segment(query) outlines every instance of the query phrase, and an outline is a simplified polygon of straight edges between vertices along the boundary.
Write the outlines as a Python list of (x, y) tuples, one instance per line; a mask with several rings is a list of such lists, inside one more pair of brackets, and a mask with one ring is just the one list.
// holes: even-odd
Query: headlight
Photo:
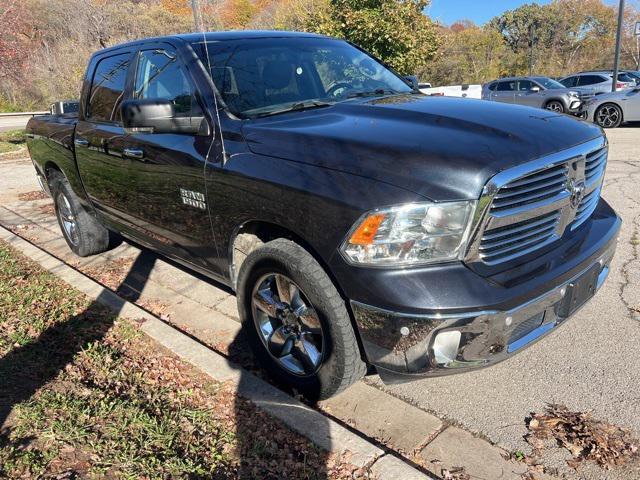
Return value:
[(465, 252), (473, 213), (476, 205), (475, 201), (441, 203), (418, 203), (377, 210), (364, 215), (354, 226), (341, 248), (342, 253), (351, 263), (376, 266), (405, 266), (450, 261), (462, 258)]
[(581, 95), (577, 92), (571, 91), (572, 92), (568, 92), (568, 95), (572, 97), (576, 97), (579, 98), (580, 96)]

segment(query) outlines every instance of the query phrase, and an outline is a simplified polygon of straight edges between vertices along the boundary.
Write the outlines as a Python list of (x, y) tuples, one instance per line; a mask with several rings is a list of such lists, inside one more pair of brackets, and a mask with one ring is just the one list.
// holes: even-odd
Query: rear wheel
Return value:
[(565, 111), (564, 104), (563, 106), (562, 102), (555, 100), (551, 100), (553, 101), (548, 102), (545, 107), (548, 110), (553, 111), (559, 113), (564, 113)]
[(71, 188), (66, 178), (60, 172), (54, 171), (49, 174), (49, 184), (54, 202), (57, 219), (64, 237), (71, 250), (77, 255), (83, 257), (105, 252), (110, 246), (110, 232), (86, 211)]
[(619, 127), (623, 120), (623, 112), (619, 106), (611, 103), (608, 103), (601, 106), (596, 110), (594, 118), (596, 123), (603, 128), (615, 128)]
[(296, 243), (283, 239), (278, 239), (267, 243), (250, 253), (242, 264), (238, 278), (238, 307), (245, 330), (253, 345), (255, 353), (261, 364), (278, 380), (297, 390), (310, 400), (315, 400), (327, 398), (343, 390), (364, 376), (367, 367), (362, 360), (354, 331), (344, 302), (330, 279), (320, 265), (309, 253)]

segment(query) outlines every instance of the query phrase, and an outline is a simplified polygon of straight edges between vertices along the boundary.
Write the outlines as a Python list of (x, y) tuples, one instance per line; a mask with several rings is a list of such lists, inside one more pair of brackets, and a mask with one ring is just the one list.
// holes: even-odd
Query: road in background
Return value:
[[(18, 114), (0, 114), (0, 131), (4, 131), (25, 128), (28, 121), (34, 114), (16, 115)], [(46, 113), (44, 112), (37, 112), (40, 113)]]

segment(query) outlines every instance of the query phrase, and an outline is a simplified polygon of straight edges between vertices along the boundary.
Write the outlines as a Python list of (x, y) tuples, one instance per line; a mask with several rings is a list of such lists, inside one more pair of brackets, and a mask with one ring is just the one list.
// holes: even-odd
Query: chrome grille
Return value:
[(575, 229), (589, 218), (597, 206), (607, 159), (608, 149), (604, 137), (561, 152), (499, 173), (487, 185), (480, 201), (480, 211), (467, 256), (467, 261), (474, 262), (479, 261), (487, 265), (497, 265), (538, 250), (560, 238), (568, 228)]
[(533, 173), (509, 183), (501, 188), (494, 198), (491, 209), (494, 212), (507, 210), (538, 202), (558, 195), (564, 190), (567, 178), (567, 165), (558, 165), (547, 169)]
[(606, 166), (608, 153), (608, 149), (606, 147), (587, 155), (585, 165), (585, 183), (588, 185), (600, 179), (604, 173)]
[(554, 236), (560, 217), (560, 211), (556, 210), (544, 215), (520, 222), (515, 223), (508, 226), (485, 230), (479, 249), (480, 255), (486, 263), (505, 261), (514, 256), (521, 256), (524, 250), (534, 250), (540, 247), (541, 243), (548, 242)]

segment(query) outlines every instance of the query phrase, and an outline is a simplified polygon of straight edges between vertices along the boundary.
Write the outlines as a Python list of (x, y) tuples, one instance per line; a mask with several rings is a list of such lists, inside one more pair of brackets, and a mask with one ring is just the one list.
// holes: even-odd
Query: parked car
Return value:
[(586, 118), (594, 122), (604, 128), (618, 128), (623, 122), (632, 121), (640, 121), (640, 87), (636, 87), (625, 91), (599, 95), (591, 100), (586, 106)]
[[(566, 87), (574, 90), (585, 91), (596, 94), (612, 92), (613, 72), (601, 71), (595, 72), (583, 72), (563, 78), (560, 82)], [(616, 90), (623, 90), (631, 87), (635, 85), (634, 80), (624, 73), (619, 73), (616, 85)]]
[(584, 94), (574, 90), (568, 89), (558, 82), (547, 77), (510, 77), (487, 83), (482, 88), (482, 99), (505, 103), (512, 103), (551, 110), (560, 113), (569, 113), (576, 114), (580, 113)]
[(176, 35), (121, 44), (95, 53), (87, 64), (78, 117), (46, 116), (32, 118), (27, 125), (28, 147), (39, 179), (52, 196), (62, 233), (71, 250), (83, 257), (107, 250), (111, 232), (119, 233), (235, 290), (240, 315), (259, 362), (278, 379), (310, 398), (327, 398), (360, 379), (371, 365), (386, 382), (468, 371), (507, 359), (561, 325), (595, 294), (607, 277), (620, 226), (620, 219), (600, 194), (609, 147), (600, 127), (565, 116), (518, 106), (422, 95), (374, 58), (345, 41), (308, 33), (238, 31)]
[(636, 86), (640, 86), (640, 71), (626, 70), (628, 71), (624, 71), (624, 73), (631, 77), (632, 77), (636, 84)]
[(421, 92), (427, 95), (436, 96), (442, 96), (466, 98), (471, 98), (480, 99), (481, 97), (482, 85), (477, 85), (461, 84), (463, 85), (458, 85), (435, 87), (420, 88)]

